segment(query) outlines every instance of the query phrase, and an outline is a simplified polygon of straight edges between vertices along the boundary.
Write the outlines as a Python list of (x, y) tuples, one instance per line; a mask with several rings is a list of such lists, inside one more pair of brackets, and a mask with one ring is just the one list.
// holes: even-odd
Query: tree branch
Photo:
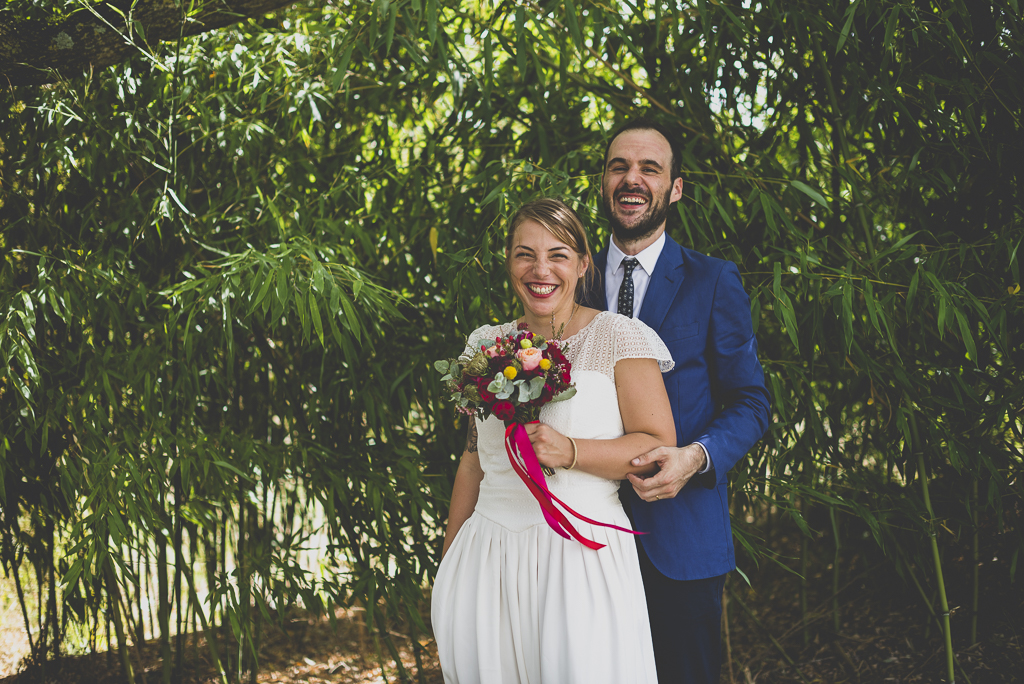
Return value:
[[(139, 0), (132, 9), (132, 0), (116, 0), (77, 11), (62, 21), (52, 22), (20, 18), (10, 11), (0, 11), (0, 85), (37, 85), (55, 82), (62, 76), (77, 76), (91, 69), (101, 69), (125, 60), (147, 43), (151, 45), (163, 40), (177, 40), (182, 32), (183, 8), (173, 0)], [(190, 16), (185, 20), (184, 35), (193, 35), (224, 27), (249, 17), (262, 15), (290, 4), (295, 0), (208, 0), (197, 2)], [(138, 27), (142, 28), (145, 38), (139, 35)]]

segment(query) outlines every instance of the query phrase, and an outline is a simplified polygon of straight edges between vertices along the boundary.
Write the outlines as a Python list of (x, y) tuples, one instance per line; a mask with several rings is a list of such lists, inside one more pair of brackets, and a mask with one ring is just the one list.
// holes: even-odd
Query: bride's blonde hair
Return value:
[(585, 290), (590, 288), (595, 277), (596, 271), (585, 228), (575, 211), (561, 200), (553, 198), (541, 198), (529, 202), (521, 206), (509, 220), (505, 243), (506, 259), (506, 271), (510, 268), (508, 255), (511, 251), (516, 230), (524, 222), (532, 220), (540, 224), (558, 240), (572, 249), (581, 260), (586, 259), (587, 265), (586, 271), (577, 284), (575, 296), (577, 302)]

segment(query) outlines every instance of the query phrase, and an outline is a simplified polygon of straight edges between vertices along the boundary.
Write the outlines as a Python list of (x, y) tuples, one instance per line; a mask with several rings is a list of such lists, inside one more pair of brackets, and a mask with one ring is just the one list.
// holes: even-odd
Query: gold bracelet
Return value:
[(573, 448), (574, 455), (572, 464), (568, 467), (564, 467), (562, 469), (571, 470), (575, 467), (577, 463), (578, 453), (577, 445), (574, 439), (570, 437), (568, 438), (572, 444)]

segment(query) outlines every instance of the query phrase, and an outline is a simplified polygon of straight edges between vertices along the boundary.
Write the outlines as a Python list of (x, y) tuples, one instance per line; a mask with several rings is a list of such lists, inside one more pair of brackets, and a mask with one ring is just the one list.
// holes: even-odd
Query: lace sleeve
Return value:
[(656, 332), (640, 320), (616, 315), (615, 332), (613, 339), (612, 359), (613, 365), (622, 359), (643, 358), (651, 358), (656, 360), (662, 373), (672, 370), (674, 366), (674, 362), (668, 349)]

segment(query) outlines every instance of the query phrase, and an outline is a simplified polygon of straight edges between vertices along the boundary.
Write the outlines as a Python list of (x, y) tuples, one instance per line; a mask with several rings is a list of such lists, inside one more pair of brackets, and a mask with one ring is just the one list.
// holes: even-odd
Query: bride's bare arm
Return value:
[[(620, 412), (626, 434), (617, 439), (601, 440), (576, 439), (577, 459), (575, 468), (607, 479), (625, 479), (627, 474), (649, 475), (658, 468), (654, 463), (639, 468), (631, 465), (631, 459), (659, 446), (676, 446), (675, 426), (666, 390), (657, 361), (650, 359), (622, 359), (615, 365), (615, 380)], [(553, 468), (571, 466), (573, 459), (573, 446), (568, 438), (546, 425), (539, 423), (526, 426), (540, 463)]]
[(475, 417), (468, 417), (467, 443), (461, 458), (453, 487), (448, 523), (443, 544), (442, 557), (443, 558), (459, 530), (472, 514), (477, 502), (480, 484), (484, 474), (480, 466), (477, 442), (478, 436)]

